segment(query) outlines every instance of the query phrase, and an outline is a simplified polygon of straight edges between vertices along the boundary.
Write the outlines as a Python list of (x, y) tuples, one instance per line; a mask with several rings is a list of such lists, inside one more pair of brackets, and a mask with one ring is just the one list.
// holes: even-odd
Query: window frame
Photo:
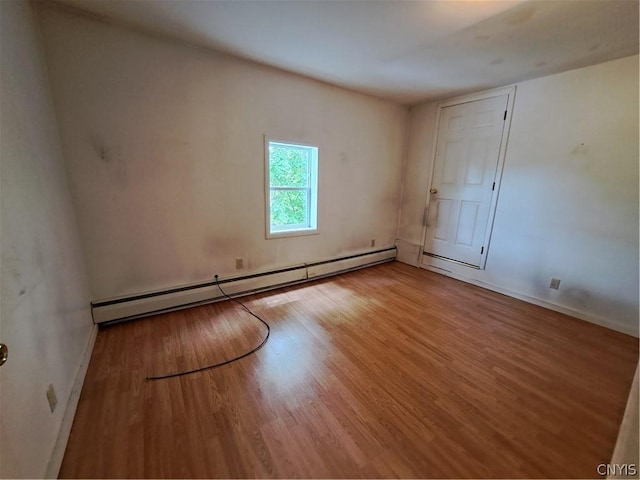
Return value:
[[(285, 141), (266, 136), (264, 137), (265, 177), (265, 234), (267, 239), (319, 234), (318, 219), (318, 206), (319, 146), (297, 141)], [(309, 171), (309, 182), (307, 187), (289, 187), (285, 186), (271, 187), (270, 168), (270, 155), (269, 148), (271, 144), (275, 144), (306, 149), (310, 150)], [(307, 191), (307, 216), (308, 222), (303, 224), (291, 225), (281, 228), (272, 228), (271, 219), (271, 193), (273, 190), (278, 191)]]

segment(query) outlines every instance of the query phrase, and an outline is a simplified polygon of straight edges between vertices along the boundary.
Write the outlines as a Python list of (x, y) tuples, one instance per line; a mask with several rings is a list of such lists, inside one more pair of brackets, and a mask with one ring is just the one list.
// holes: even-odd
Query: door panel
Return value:
[(505, 112), (507, 107), (508, 94), (441, 108), (432, 186), (437, 193), (431, 194), (427, 229), (424, 248), (425, 254), (457, 261), (476, 267), (480, 266), (489, 217), (503, 132)]
[(448, 199), (440, 199), (437, 205), (437, 212), (435, 229), (434, 234), (435, 239), (443, 241), (447, 241), (448, 237), (448, 227), (450, 224), (450, 216), (451, 210), (452, 200)]
[(487, 165), (488, 139), (484, 138), (479, 139), (473, 139), (470, 143), (469, 153), (466, 164), (465, 180), (464, 185), (481, 185), (484, 178), (485, 169)]
[(471, 247), (473, 243), (473, 239), (479, 212), (479, 202), (462, 201), (461, 204), (459, 218), (456, 235), (456, 245)]
[(443, 154), (444, 159), (443, 172), (441, 183), (446, 184), (455, 185), (457, 178), (457, 171), (464, 145), (463, 145), (461, 141), (448, 141)]

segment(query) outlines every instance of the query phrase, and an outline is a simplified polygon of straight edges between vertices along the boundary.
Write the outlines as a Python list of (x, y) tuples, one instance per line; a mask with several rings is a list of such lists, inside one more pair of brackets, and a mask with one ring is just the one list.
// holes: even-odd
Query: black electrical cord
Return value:
[(270, 327), (267, 322), (253, 312), (241, 302), (230, 296), (222, 289), (218, 281), (218, 276), (216, 273), (215, 278), (215, 283), (223, 296), (241, 306), (246, 311), (266, 326), (267, 330), (265, 337), (260, 344), (251, 350), (245, 353), (228, 360), (215, 364), (189, 370), (162, 375), (156, 376), (147, 376), (146, 380), (157, 380), (186, 375), (223, 366), (244, 358), (256, 352), (265, 345), (270, 335)]

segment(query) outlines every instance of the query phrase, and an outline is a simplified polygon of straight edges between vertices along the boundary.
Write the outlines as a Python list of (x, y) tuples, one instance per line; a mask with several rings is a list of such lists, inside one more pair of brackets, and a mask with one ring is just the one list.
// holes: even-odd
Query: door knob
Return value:
[(437, 194), (438, 192), (437, 188), (431, 188), (430, 191), (431, 194)]
[(6, 361), (8, 357), (8, 349), (6, 345), (1, 343), (0, 344), (0, 366), (2, 366)]

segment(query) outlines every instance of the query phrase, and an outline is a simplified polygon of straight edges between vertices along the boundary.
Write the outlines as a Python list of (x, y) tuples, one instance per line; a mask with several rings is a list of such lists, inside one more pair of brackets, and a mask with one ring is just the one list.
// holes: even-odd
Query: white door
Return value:
[(440, 110), (440, 120), (438, 129), (433, 179), (431, 189), (424, 249), (425, 255), (452, 260), (479, 268), (487, 247), (484, 243), (491, 228), (490, 213), (495, 187), (497, 169), (507, 110), (508, 94), (444, 107)]

